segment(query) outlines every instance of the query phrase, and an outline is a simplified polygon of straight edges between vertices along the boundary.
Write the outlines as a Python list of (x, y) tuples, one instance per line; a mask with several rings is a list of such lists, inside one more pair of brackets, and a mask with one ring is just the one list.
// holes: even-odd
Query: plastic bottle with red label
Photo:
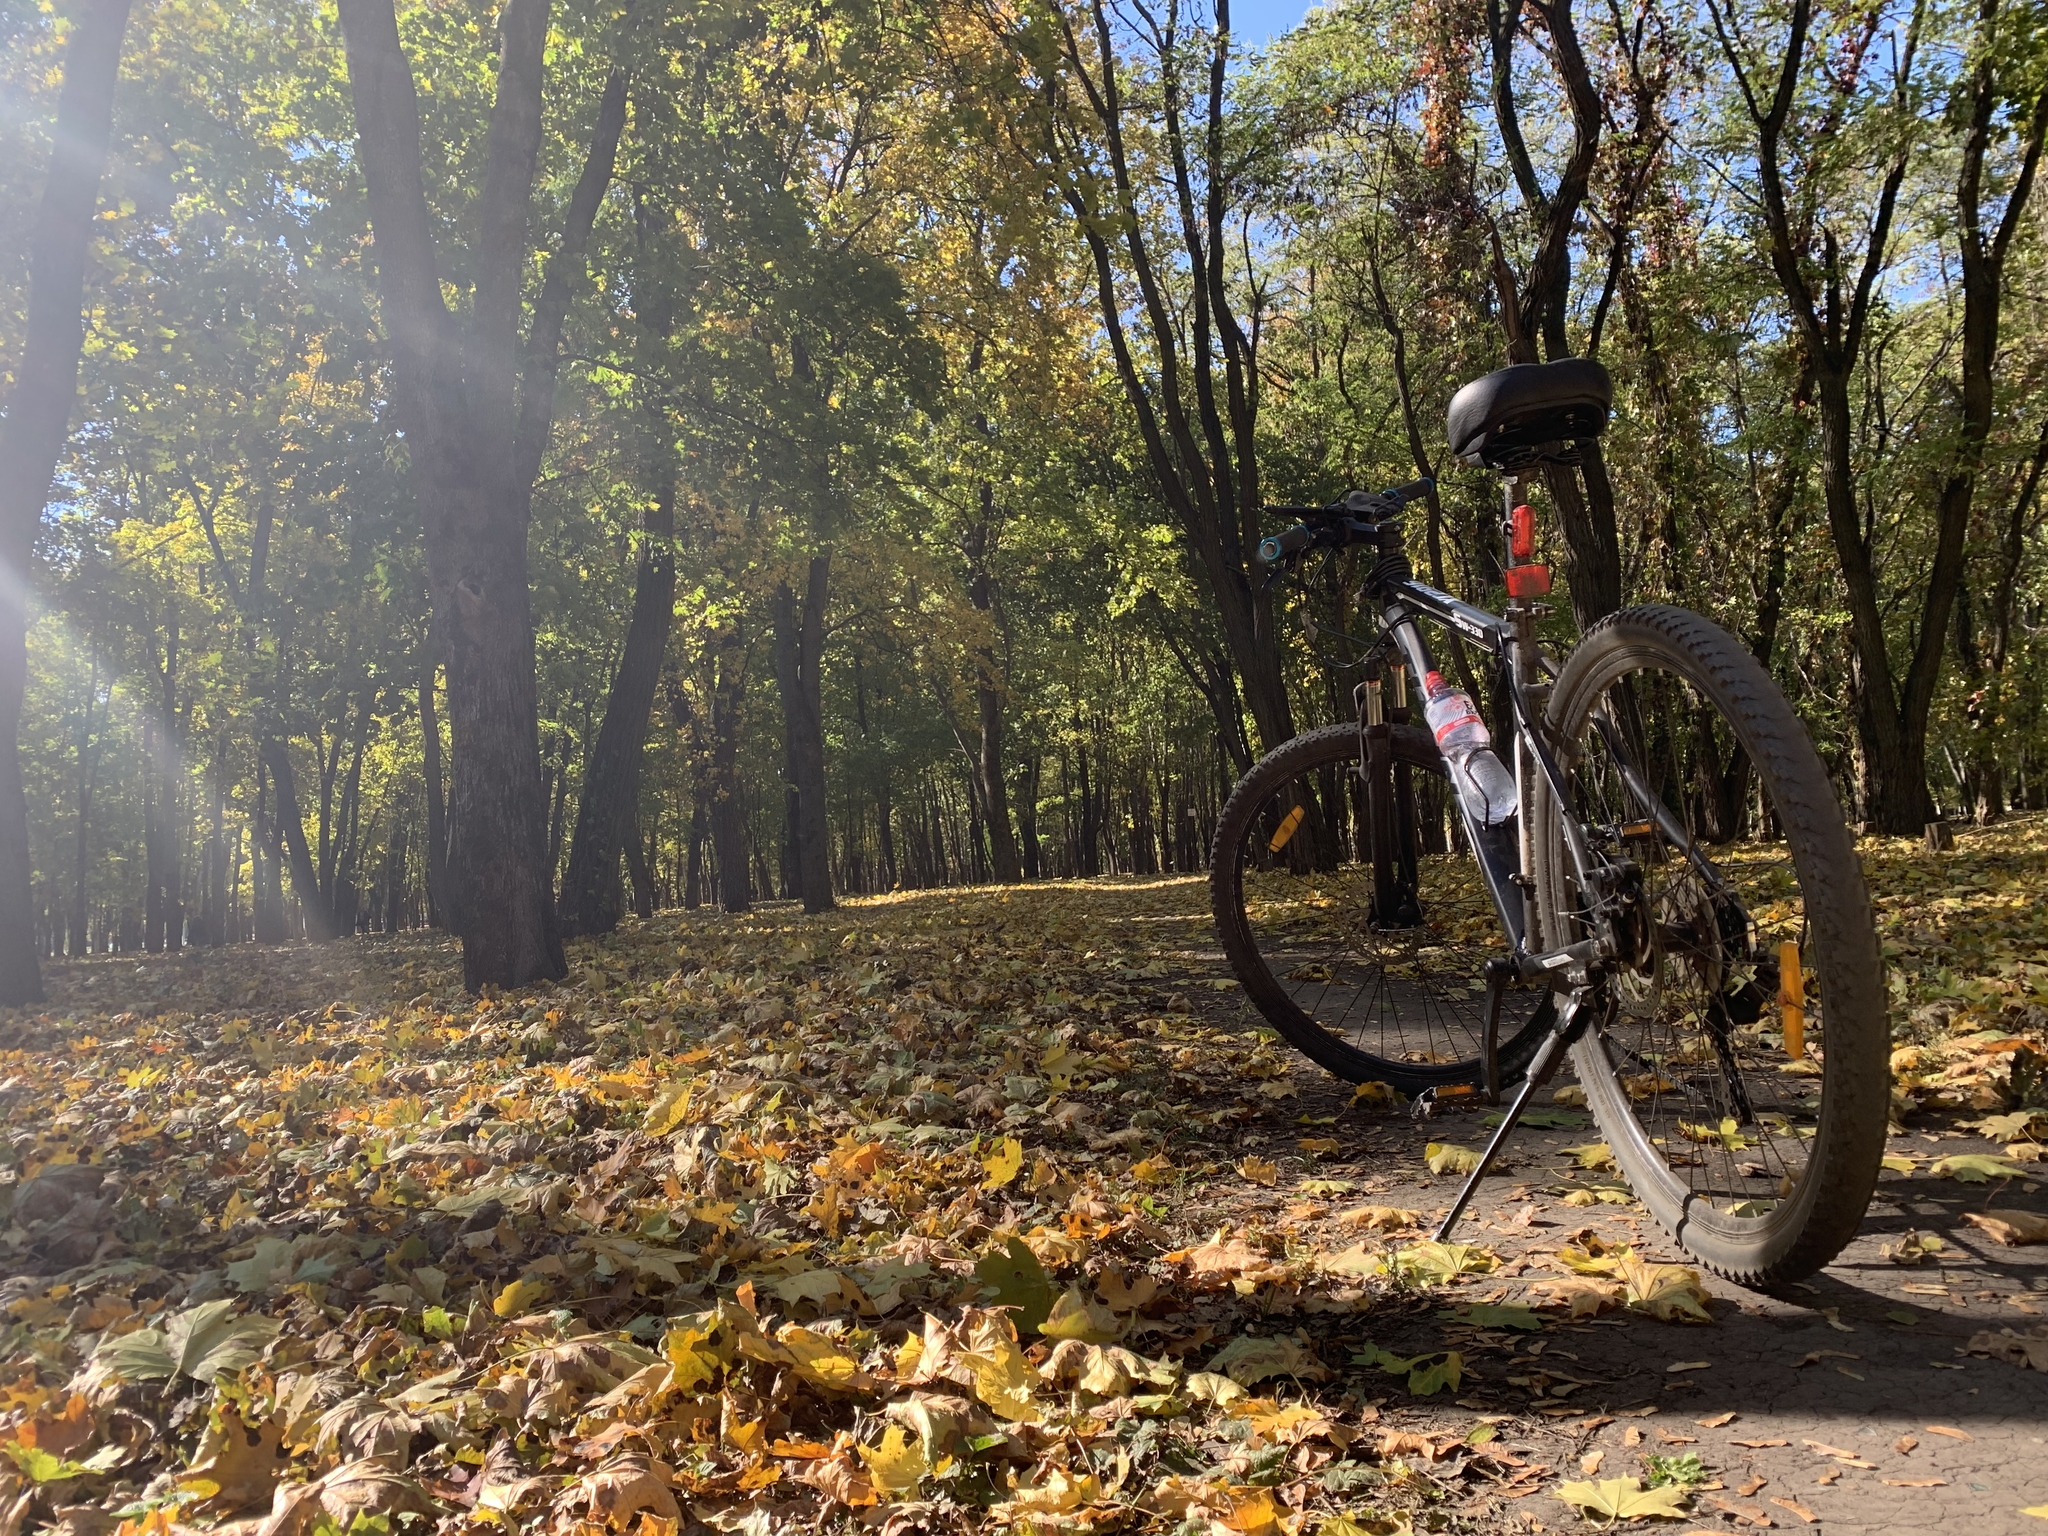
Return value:
[(1514, 779), (1491, 748), (1490, 735), (1469, 694), (1448, 684), (1439, 671), (1431, 670), (1424, 677), (1425, 715), (1460, 797), (1483, 825), (1497, 826), (1514, 815), (1518, 807), (1518, 790)]

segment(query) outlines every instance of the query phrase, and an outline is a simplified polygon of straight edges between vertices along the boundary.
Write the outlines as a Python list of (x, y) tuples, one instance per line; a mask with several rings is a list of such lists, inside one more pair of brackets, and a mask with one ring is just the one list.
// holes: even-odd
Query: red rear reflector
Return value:
[(1533, 560), (1535, 549), (1534, 511), (1526, 504), (1518, 504), (1512, 509), (1511, 518), (1510, 556), (1515, 563), (1525, 563)]
[(1515, 598), (1532, 598), (1545, 596), (1551, 592), (1551, 571), (1546, 564), (1529, 564), (1511, 567), (1504, 574), (1508, 594)]

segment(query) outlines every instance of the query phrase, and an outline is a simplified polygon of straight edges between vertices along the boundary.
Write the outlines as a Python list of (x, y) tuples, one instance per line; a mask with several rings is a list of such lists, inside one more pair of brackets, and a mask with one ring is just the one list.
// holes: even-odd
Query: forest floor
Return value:
[(1428, 1143), (1479, 1144), (1481, 1115), (1447, 1110), (1425, 1124), (1333, 1080), (1271, 1040), (1227, 977), (1198, 879), (1119, 880), (866, 898), (829, 913), (668, 914), (574, 949), (571, 980), (479, 1001), (460, 995), (454, 947), (433, 935), (50, 965), (48, 1007), (0, 1021), (0, 1098), (9, 1135), (0, 1216), (0, 1535), (153, 1536), (231, 1522), (239, 1536), (381, 1536), (410, 1528), (675, 1536), (678, 1531), (1137, 1529), (1223, 1535), (1545, 1531), (1663, 1517), (1672, 1531), (2007, 1532), (2048, 1511), (2048, 1246), (2005, 1245), (2048, 1207), (2018, 1094), (2048, 1033), (2048, 817), (1962, 833), (1952, 854), (1866, 839), (1893, 987), (1901, 1130), (1862, 1235), (1821, 1277), (1771, 1298), (1695, 1273), (1587, 1147), (1597, 1135), (1566, 1107), (1521, 1134), (1453, 1247), (1424, 1238), (1458, 1181), (1429, 1173)]

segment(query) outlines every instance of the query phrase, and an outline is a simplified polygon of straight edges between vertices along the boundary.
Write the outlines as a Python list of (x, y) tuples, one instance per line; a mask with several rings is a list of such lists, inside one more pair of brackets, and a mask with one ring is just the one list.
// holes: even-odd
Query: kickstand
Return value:
[(1452, 1229), (1469, 1204), (1535, 1094), (1553, 1076), (1567, 1045), (1583, 1031), (1586, 1016), (1592, 1006), (1583, 993), (1576, 993), (1564, 1009), (1530, 1061), (1522, 1085), (1461, 1190), (1433, 1236), (1437, 1242), (1447, 1241)]

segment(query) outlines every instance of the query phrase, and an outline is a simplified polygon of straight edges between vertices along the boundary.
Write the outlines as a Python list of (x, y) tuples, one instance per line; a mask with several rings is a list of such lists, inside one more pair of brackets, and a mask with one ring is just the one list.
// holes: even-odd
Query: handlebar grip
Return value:
[(1279, 564), (1286, 556), (1306, 548), (1311, 541), (1312, 533), (1305, 525), (1297, 524), (1278, 535), (1262, 539), (1258, 548), (1258, 556), (1262, 563), (1269, 565)]
[(1391, 489), (1384, 494), (1404, 504), (1418, 500), (1427, 495), (1437, 484), (1431, 477), (1421, 477)]

